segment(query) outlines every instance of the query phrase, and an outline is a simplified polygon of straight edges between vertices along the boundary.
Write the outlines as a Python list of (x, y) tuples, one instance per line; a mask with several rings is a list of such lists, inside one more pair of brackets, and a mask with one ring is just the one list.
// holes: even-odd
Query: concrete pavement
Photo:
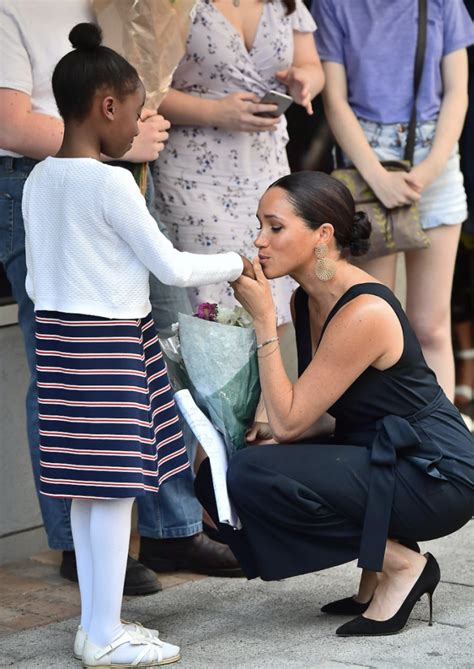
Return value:
[[(273, 583), (211, 578), (184, 583), (147, 598), (132, 598), (125, 602), (123, 614), (126, 619), (139, 620), (147, 626), (159, 628), (163, 638), (181, 645), (182, 659), (176, 669), (299, 669), (383, 668), (387, 667), (410, 668), (471, 669), (474, 665), (474, 521), (452, 536), (423, 544), (422, 549), (433, 553), (441, 565), (442, 580), (434, 596), (434, 626), (427, 626), (428, 602), (425, 597), (417, 604), (405, 632), (395, 636), (341, 640), (334, 635), (335, 628), (346, 619), (326, 616), (319, 611), (321, 604), (353, 593), (358, 573), (353, 563), (317, 573)], [(74, 618), (57, 623), (9, 635), (0, 640), (0, 667), (17, 667), (23, 669), (77, 669), (81, 666), (71, 655), (73, 636), (78, 620)]]

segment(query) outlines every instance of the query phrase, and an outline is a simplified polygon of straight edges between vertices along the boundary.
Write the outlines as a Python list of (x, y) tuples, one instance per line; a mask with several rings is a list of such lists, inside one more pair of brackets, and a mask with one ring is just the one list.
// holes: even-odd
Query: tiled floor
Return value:
[[(20, 562), (13, 563), (0, 568), (0, 639), (19, 631), (42, 626), (74, 617), (80, 614), (79, 591), (77, 585), (62, 578), (59, 574), (59, 567), (61, 556), (60, 551), (47, 551)], [(164, 589), (192, 581), (206, 579), (202, 575), (186, 572), (179, 572), (168, 574), (157, 574)], [(131, 546), (131, 555), (137, 557), (138, 541), (134, 535)]]

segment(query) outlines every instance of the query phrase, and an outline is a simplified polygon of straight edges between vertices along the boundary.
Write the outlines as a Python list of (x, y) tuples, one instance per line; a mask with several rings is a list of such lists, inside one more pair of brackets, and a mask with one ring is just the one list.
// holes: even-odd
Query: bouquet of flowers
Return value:
[(169, 374), (175, 389), (188, 388), (199, 406), (208, 416), (216, 428), (223, 436), (229, 456), (244, 446), (246, 432), (253, 419), (260, 395), (260, 388), (256, 350), (256, 339), (250, 316), (243, 308), (227, 309), (211, 303), (202, 303), (194, 316), (180, 314), (174, 337), (159, 340), (168, 365)]

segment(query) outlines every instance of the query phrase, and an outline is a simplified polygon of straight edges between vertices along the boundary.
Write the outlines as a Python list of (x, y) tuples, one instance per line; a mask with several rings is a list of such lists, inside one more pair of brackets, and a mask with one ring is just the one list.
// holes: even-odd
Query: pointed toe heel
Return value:
[(348, 597), (326, 604), (320, 609), (323, 614), (333, 615), (352, 616), (359, 615), (365, 612), (369, 605), (371, 600), (366, 603), (357, 602), (353, 597)]
[(379, 636), (397, 634), (404, 628), (411, 613), (416, 603), (423, 594), (427, 594), (429, 599), (429, 626), (432, 626), (433, 599), (433, 594), (440, 580), (440, 571), (439, 566), (435, 558), (430, 553), (426, 553), (427, 562), (422, 572), (396, 614), (388, 620), (382, 621), (378, 621), (367, 618), (361, 615), (339, 627), (336, 631), (337, 636)]

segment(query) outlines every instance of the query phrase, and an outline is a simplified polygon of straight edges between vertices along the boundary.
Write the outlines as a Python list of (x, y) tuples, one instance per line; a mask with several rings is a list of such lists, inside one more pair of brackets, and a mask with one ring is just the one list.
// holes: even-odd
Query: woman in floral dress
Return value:
[[(251, 257), (255, 255), (253, 242), (257, 225), (256, 212), (259, 195), (272, 181), (289, 172), (285, 147), (288, 140), (285, 117), (267, 118), (256, 114), (276, 108), (258, 103), (268, 90), (277, 90), (289, 94), (311, 114), (311, 99), (322, 89), (324, 77), (313, 39), (315, 25), (302, 0), (215, 0), (198, 0), (188, 40), (186, 53), (175, 73), (171, 90), (159, 109), (172, 123), (169, 140), (155, 169), (158, 210), (175, 243), (180, 250), (214, 253), (225, 250), (234, 250)], [(216, 302), (229, 306), (236, 304), (228, 284), (191, 289), (190, 294), (193, 305), (203, 302)], [(274, 282), (273, 290), (279, 324), (290, 321), (288, 306), (294, 284), (290, 278), (284, 277)]]

